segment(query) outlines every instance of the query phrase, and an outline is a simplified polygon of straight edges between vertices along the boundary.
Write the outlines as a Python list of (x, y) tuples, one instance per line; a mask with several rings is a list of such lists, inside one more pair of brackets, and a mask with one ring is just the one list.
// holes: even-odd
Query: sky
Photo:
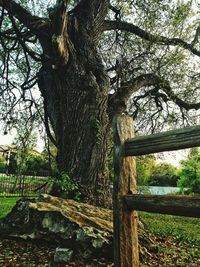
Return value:
[(14, 138), (14, 134), (12, 135), (10, 134), (6, 135), (0, 134), (0, 144), (2, 145), (6, 145), (6, 144), (10, 145), (12, 142)]
[[(177, 166), (180, 160), (185, 159), (185, 158), (187, 154), (187, 150), (178, 150), (180, 151), (172, 152), (167, 152), (163, 153), (163, 159), (159, 159), (158, 161), (166, 161), (172, 164)], [(11, 145), (15, 137), (15, 135), (14, 131), (5, 135), (3, 135), (3, 131), (1, 125), (0, 126), (0, 144), (3, 145)], [(42, 151), (44, 145), (41, 139), (39, 137), (38, 139), (37, 150), (40, 151)], [(196, 0), (194, 3), (194, 9), (198, 8), (197, 7)], [(55, 2), (55, 0), (48, 0), (47, 2), (51, 2)], [(47, 1), (42, 0), (42, 1), (46, 3), (46, 2)]]
[(168, 152), (164, 152), (162, 153), (163, 157), (161, 159), (157, 159), (158, 162), (166, 162), (171, 164), (177, 167), (181, 166), (180, 165), (180, 161), (186, 159), (188, 154), (189, 149), (182, 149), (184, 150), (172, 151)]
[[(12, 145), (12, 143), (15, 137), (15, 133), (16, 134), (14, 130), (13, 130), (9, 133), (6, 135), (3, 134), (3, 131), (0, 124), (0, 145)], [(42, 152), (44, 147), (44, 143), (39, 136), (38, 134), (38, 140), (36, 149), (38, 152)]]

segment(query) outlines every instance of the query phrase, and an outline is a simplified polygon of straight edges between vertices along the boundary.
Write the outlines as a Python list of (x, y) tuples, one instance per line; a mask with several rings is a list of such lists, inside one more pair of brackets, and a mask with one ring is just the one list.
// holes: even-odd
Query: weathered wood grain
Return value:
[(200, 126), (194, 126), (192, 127), (187, 127), (182, 129), (165, 132), (157, 134), (150, 135), (137, 137), (135, 138), (126, 140), (125, 145), (124, 143), (125, 156), (135, 156), (166, 151), (170, 151), (200, 146)]
[(130, 210), (134, 210), (150, 212), (173, 215), (182, 216), (193, 217), (200, 218), (200, 197), (196, 197), (176, 196), (169, 196), (161, 195), (163, 196), (155, 195), (144, 195), (132, 194), (124, 197), (127, 205)]
[(138, 238), (138, 233), (137, 229), (138, 225), (138, 219), (137, 212), (128, 210), (126, 205), (124, 201), (124, 196), (131, 192), (136, 194), (136, 168), (135, 161), (134, 157), (124, 157), (124, 152), (123, 147), (124, 141), (128, 138), (134, 138), (134, 132), (133, 121), (131, 117), (125, 116), (116, 116), (113, 122), (114, 148), (114, 166), (115, 172), (113, 194), (113, 212), (114, 234), (114, 267), (139, 267)]

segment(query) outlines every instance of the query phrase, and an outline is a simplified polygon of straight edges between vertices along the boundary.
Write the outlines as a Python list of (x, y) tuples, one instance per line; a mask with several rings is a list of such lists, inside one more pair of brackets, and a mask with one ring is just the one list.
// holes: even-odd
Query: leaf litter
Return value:
[[(50, 244), (45, 242), (37, 241), (27, 241), (19, 239), (0, 239), (0, 267), (104, 267), (112, 267), (114, 266), (112, 262), (108, 262), (105, 258), (98, 259), (94, 259), (84, 260), (78, 259), (74, 261), (67, 263), (54, 263), (53, 259), (56, 246), (55, 244)], [(156, 246), (151, 250), (146, 253), (142, 256), (141, 261), (141, 267), (148, 267), (146, 266), (155, 267), (200, 267), (200, 250), (198, 245), (188, 243), (179, 241), (173, 237), (155, 236), (153, 241), (156, 241)]]

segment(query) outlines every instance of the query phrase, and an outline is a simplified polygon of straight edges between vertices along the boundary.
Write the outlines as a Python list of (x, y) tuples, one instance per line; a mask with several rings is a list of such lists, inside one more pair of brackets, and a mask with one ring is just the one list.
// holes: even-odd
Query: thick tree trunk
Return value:
[[(55, 134), (58, 150), (57, 161), (59, 170), (66, 173), (76, 182), (80, 185), (80, 190), (88, 199), (91, 202), (104, 207), (110, 205), (110, 192), (108, 168), (108, 143), (110, 128), (107, 111), (108, 86), (107, 77), (102, 66), (100, 61), (96, 55), (90, 55), (90, 63), (87, 58), (79, 54), (75, 58), (71, 58), (67, 67), (57, 68), (55, 65), (54, 68), (45, 66), (40, 70), (40, 81), (39, 83), (40, 89), (46, 99), (47, 111), (49, 117)], [(90, 67), (91, 57), (93, 61)]]
[(44, 98), (44, 105), (46, 112), (46, 118), (49, 118), (55, 134), (56, 143), (58, 151), (57, 158), (58, 167), (60, 172), (65, 172), (72, 179), (80, 185), (80, 190), (88, 199), (91, 202), (104, 207), (109, 206), (111, 198), (109, 182), (108, 165), (108, 145), (110, 126), (107, 112), (108, 106), (108, 90), (109, 86), (107, 74), (105, 70), (96, 48), (96, 43), (103, 24), (103, 19), (106, 14), (108, 6), (108, 0), (102, 6), (98, 3), (90, 4), (86, 14), (85, 11), (87, 0), (82, 4), (73, 10), (73, 14), (66, 13), (67, 5), (64, 1), (56, 1), (58, 3), (49, 15), (51, 22), (45, 35), (40, 38), (40, 42), (43, 49), (43, 65), (38, 75), (38, 82), (40, 90)]

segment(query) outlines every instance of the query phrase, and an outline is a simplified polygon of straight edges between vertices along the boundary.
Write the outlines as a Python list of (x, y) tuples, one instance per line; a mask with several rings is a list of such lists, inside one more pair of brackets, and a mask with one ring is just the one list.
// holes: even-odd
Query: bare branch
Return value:
[(41, 59), (40, 55), (36, 53), (29, 48), (24, 41), (20, 31), (18, 28), (14, 18), (9, 14), (9, 17), (12, 23), (13, 28), (16, 34), (17, 38), (23, 49), (25, 53), (28, 53), (33, 59), (37, 61), (41, 61)]
[(121, 10), (112, 5), (109, 5), (109, 9), (113, 12), (115, 13), (115, 20), (119, 20), (121, 17)]
[(198, 26), (196, 30), (196, 31), (193, 41), (191, 43), (192, 47), (193, 46), (197, 45), (195, 44), (198, 43), (200, 35), (200, 26)]
[(47, 135), (51, 142), (56, 146), (57, 146), (56, 140), (54, 138), (51, 132), (49, 124), (49, 119), (46, 108), (45, 103), (44, 104), (44, 120), (43, 120), (45, 127)]
[(160, 99), (166, 103), (168, 101), (172, 101), (176, 104), (182, 109), (189, 110), (193, 109), (197, 110), (200, 109), (200, 102), (196, 103), (190, 103), (183, 100), (176, 95), (173, 91), (168, 81), (164, 80), (163, 78), (156, 75), (152, 73), (153, 74), (147, 74), (141, 75), (135, 78), (130, 81), (125, 83), (118, 89), (116, 93), (110, 95), (109, 100), (109, 112), (111, 118), (117, 113), (126, 111), (127, 105), (128, 100), (134, 92), (136, 92), (143, 87), (154, 87), (143, 94), (136, 96), (134, 102), (137, 107), (138, 100), (145, 98), (149, 96), (154, 98), (158, 110), (162, 110), (162, 105)]
[(16, 18), (25, 26), (37, 35), (40, 31), (40, 35), (42, 30), (45, 27), (47, 27), (48, 23), (43, 19), (39, 17), (35, 16), (34, 16), (19, 4), (17, 3), (13, 0), (0, 0), (0, 7), (1, 7), (6, 10)]
[(158, 77), (156, 75), (152, 74), (143, 74), (145, 75), (141, 75), (125, 83), (119, 88), (118, 88), (117, 92), (111, 95), (110, 94), (109, 103), (109, 109), (111, 113), (121, 111), (126, 109), (126, 105), (128, 100), (134, 92), (136, 92), (141, 88), (145, 86), (149, 86), (157, 84), (159, 81)]
[(167, 82), (164, 82), (163, 91), (167, 94), (170, 99), (171, 100), (175, 103), (181, 108), (183, 108), (188, 111), (189, 110), (193, 109), (197, 110), (200, 109), (200, 102), (196, 103), (190, 103), (185, 101), (181, 99), (175, 94), (170, 86), (171, 85)]
[(67, 25), (68, 21), (67, 10), (67, 0), (57, 0), (57, 4), (55, 6), (49, 14), (50, 19), (51, 19), (53, 31), (52, 42), (54, 49), (55, 53), (60, 61), (61, 65), (66, 65), (68, 61), (69, 57), (69, 51), (70, 47), (69, 38), (67, 32)]
[(152, 34), (145, 31), (139, 27), (131, 23), (129, 23), (117, 20), (115, 21), (110, 21), (106, 20), (105, 22), (104, 20), (104, 27), (103, 25), (104, 31), (117, 30), (126, 31), (138, 36), (143, 39), (160, 45), (166, 45), (179, 46), (183, 48), (200, 57), (200, 51), (194, 48), (193, 42), (192, 44), (188, 43), (179, 38), (168, 38), (164, 36), (157, 36)]
[(53, 23), (52, 28), (53, 26), (54, 35), (55, 33), (57, 37), (58, 36), (63, 35), (67, 28), (67, 0), (57, 0), (57, 4), (53, 8), (49, 10), (49, 16)]

